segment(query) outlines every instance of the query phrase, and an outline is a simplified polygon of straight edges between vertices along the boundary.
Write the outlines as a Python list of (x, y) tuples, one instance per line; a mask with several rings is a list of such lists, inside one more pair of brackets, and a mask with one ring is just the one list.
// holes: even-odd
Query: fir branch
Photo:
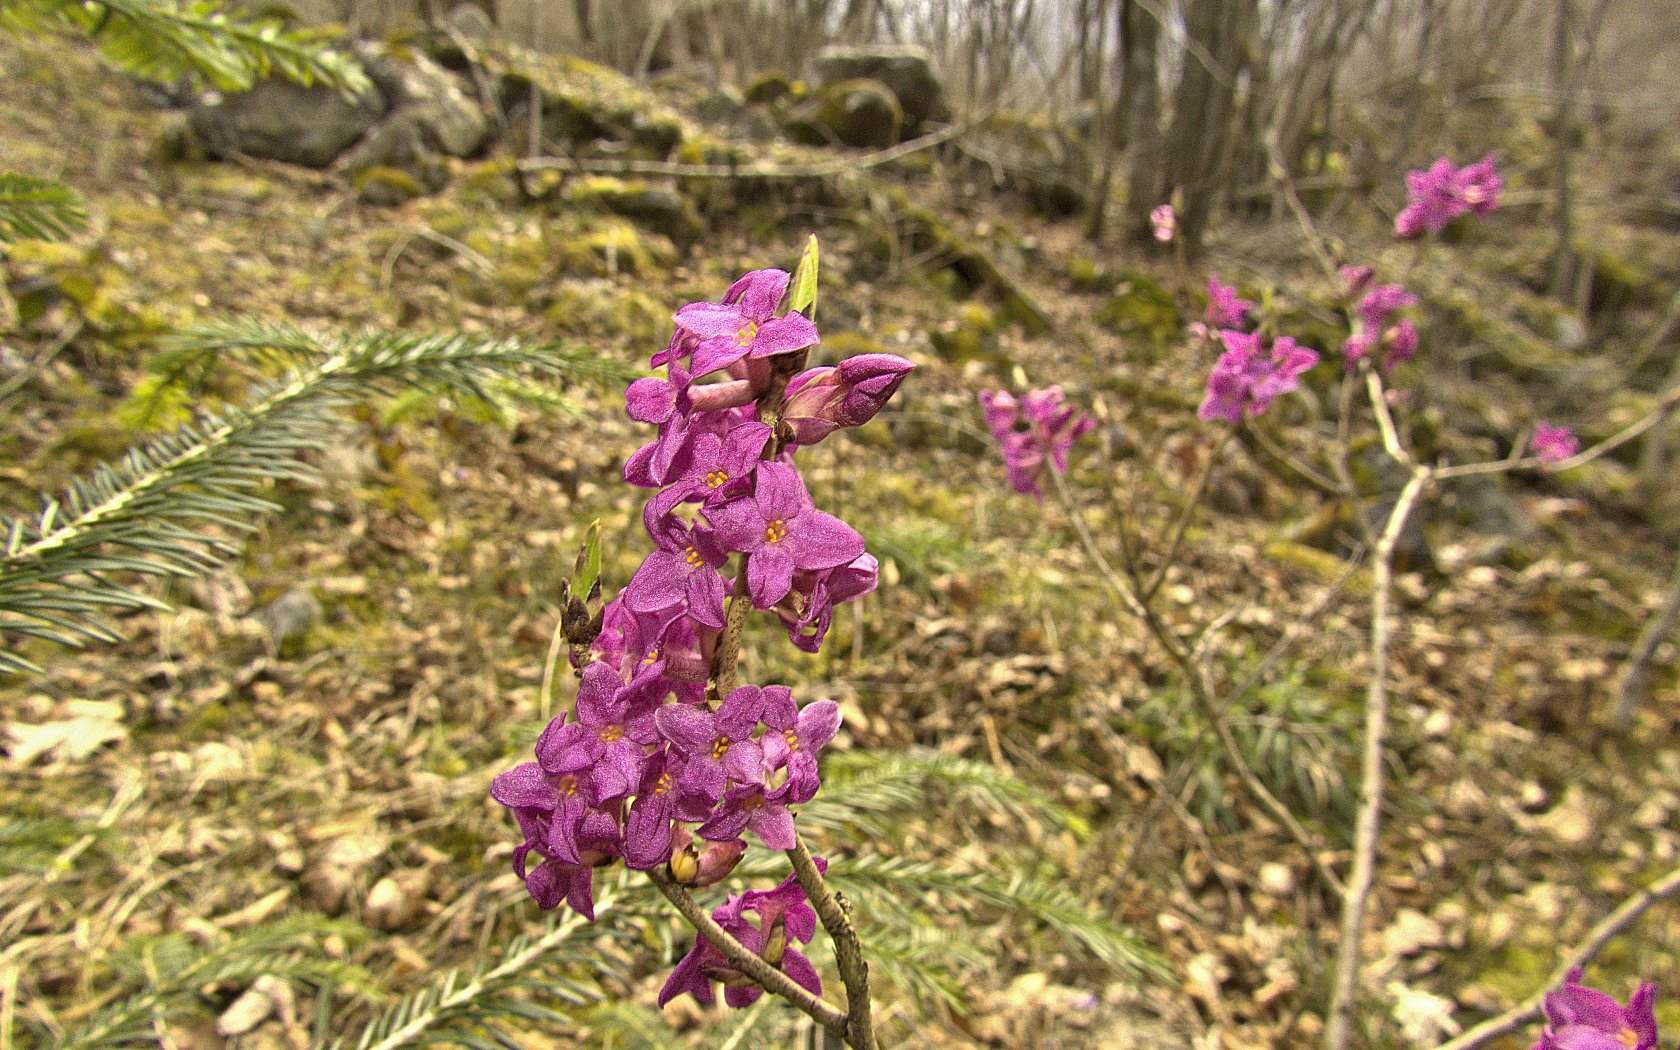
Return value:
[[(386, 1050), (435, 1042), (484, 1043), (481, 1033), (492, 1030), (499, 1019), (539, 1020), (548, 1025), (564, 1025), (569, 1019), (561, 1012), (507, 994), (529, 980), (536, 969), (563, 964), (589, 968), (598, 980), (611, 959), (600, 954), (597, 942), (602, 936), (626, 936), (600, 920), (617, 910), (618, 887), (610, 887), (595, 899), (595, 924), (568, 910), (550, 920), (542, 934), (513, 939), (498, 963), (478, 970), (463, 981), (460, 971), (450, 970), (433, 983), (405, 997), (365, 1028), (352, 1045), (343, 1040), (333, 1043), (334, 1050)], [(542, 994), (566, 1006), (576, 1007), (596, 1003), (606, 997), (598, 984), (549, 975), (541, 983)]]
[(303, 84), (323, 83), (351, 95), (367, 91), (370, 81), (353, 57), (325, 46), (321, 32), (287, 29), (277, 18), (251, 18), (227, 12), (217, 0), (9, 0), (0, 6), (0, 27), (14, 32), (72, 31), (88, 34), (111, 63), (141, 78), (167, 82), (186, 76), (198, 76), (220, 90), (243, 91), (273, 73)]
[(943, 895), (965, 907), (978, 903), (1027, 914), (1063, 936), (1082, 944), (1108, 966), (1136, 977), (1163, 979), (1170, 973), (1164, 961), (1131, 930), (1105, 918), (1072, 893), (1034, 877), (1023, 869), (1006, 881), (984, 873), (960, 874), (930, 863), (865, 855), (832, 860), (827, 880), (870, 905), (869, 914), (914, 914), (910, 909), (931, 895)]
[(205, 951), (184, 934), (169, 934), (132, 941), (117, 960), (132, 982), (142, 985), (142, 990), (103, 1009), (81, 1027), (66, 1033), (57, 1041), (59, 1046), (90, 1047), (125, 1045), (151, 1037), (154, 1021), (179, 1014), (205, 985), (223, 982), (244, 984), (266, 974), (319, 986), (328, 983), (366, 995), (373, 990), (368, 976), (360, 967), (326, 958), (317, 941), (332, 934), (353, 942), (367, 934), (357, 923), (299, 914), (252, 929)]
[(1087, 822), (1031, 785), (992, 766), (923, 749), (896, 752), (852, 751), (825, 756), (824, 777), (834, 789), (823, 792), (800, 812), (803, 824), (829, 830), (853, 827), (886, 837), (903, 828), (899, 816), (926, 806), (930, 789), (941, 788), (965, 803), (980, 803), (1019, 818), (1041, 820), (1082, 840), (1090, 834)]
[(0, 653), (0, 672), (40, 671), (16, 650), (16, 642), (32, 637), (71, 647), (118, 638), (105, 619), (108, 613), (166, 606), (146, 593), (114, 582), (111, 575), (190, 576), (206, 573), (239, 548), (214, 528), (250, 532), (250, 518), (279, 508), (254, 490), (274, 480), (313, 480), (313, 470), (297, 458), (298, 451), (325, 445), (338, 418), (333, 410), (354, 398), (407, 386), (490, 399), (500, 379), (525, 370), (560, 380), (623, 374), (622, 369), (586, 352), (474, 336), (370, 334), (309, 344), (301, 330), (265, 328), (255, 321), (246, 329), (233, 322), (211, 332), (190, 333), (183, 355), (246, 352), (264, 343), (271, 354), (306, 359), (308, 363), (258, 390), (246, 406), (211, 414), (130, 452), (116, 466), (102, 465), (29, 518), (0, 515), (0, 639), (12, 644)]
[(0, 244), (24, 239), (48, 241), (60, 241), (86, 228), (87, 218), (85, 203), (76, 192), (58, 182), (9, 172), (0, 172)]

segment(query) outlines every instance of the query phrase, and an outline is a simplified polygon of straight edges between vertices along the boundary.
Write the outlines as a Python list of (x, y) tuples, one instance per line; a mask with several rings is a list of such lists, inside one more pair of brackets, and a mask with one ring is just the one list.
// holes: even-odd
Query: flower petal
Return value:
[(796, 312), (762, 322), (750, 345), (748, 357), (758, 359), (794, 352), (816, 346), (821, 338), (812, 320)]
[(840, 519), (824, 512), (811, 509), (801, 514), (789, 526), (785, 546), (789, 548), (793, 563), (801, 570), (826, 569), (844, 565), (862, 556), (866, 550), (862, 536)]
[(787, 595), (791, 589), (794, 561), (785, 544), (767, 543), (750, 553), (747, 566), (749, 591), (755, 607), (759, 609), (769, 609)]
[(552, 809), (558, 804), (559, 798), (557, 791), (547, 780), (539, 764), (532, 762), (521, 764), (496, 776), (492, 782), (491, 795), (499, 803), (508, 807), (530, 807), (542, 809)]

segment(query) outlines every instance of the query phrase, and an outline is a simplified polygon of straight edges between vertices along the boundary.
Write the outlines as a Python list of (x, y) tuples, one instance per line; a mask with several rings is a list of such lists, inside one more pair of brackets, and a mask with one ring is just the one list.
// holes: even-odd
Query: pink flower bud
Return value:
[(914, 366), (911, 362), (892, 354), (873, 353), (854, 356), (835, 366), (810, 369), (791, 379), (783, 409), (783, 419), (793, 430), (795, 443), (802, 445), (814, 444), (839, 428), (857, 426), (867, 422), (885, 405)]
[(1150, 214), (1150, 220), (1153, 230), (1153, 236), (1158, 242), (1167, 243), (1174, 238), (1176, 231), (1176, 213), (1171, 204), (1162, 204), (1153, 209)]

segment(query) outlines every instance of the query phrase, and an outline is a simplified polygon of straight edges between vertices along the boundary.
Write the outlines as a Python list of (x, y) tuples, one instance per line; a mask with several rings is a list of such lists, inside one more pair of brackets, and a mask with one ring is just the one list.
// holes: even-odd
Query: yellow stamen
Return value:
[(720, 470), (712, 470), (705, 475), (703, 479), (708, 488), (715, 489), (719, 487), (728, 481), (730, 477), (727, 472)]
[(785, 538), (787, 530), (786, 524), (783, 519), (777, 518), (768, 522), (765, 531), (765, 541), (772, 543), (780, 542)]
[(670, 792), (672, 785), (672, 779), (669, 773), (662, 772), (654, 785), (653, 792), (655, 796), (662, 796)]
[(716, 761), (721, 761), (726, 753), (731, 744), (731, 742), (728, 737), (719, 735), (714, 741), (712, 747), (712, 758)]
[(685, 561), (691, 568), (700, 568), (704, 563), (704, 559), (692, 545), (686, 548), (684, 556)]
[(601, 729), (598, 734), (599, 739), (603, 742), (610, 743), (615, 742), (623, 738), (624, 734), (624, 730), (622, 726), (616, 725), (610, 725)]
[(750, 346), (755, 339), (758, 332), (758, 325), (754, 322), (749, 322), (738, 331), (736, 341), (738, 346), (745, 347)]
[(790, 729), (783, 732), (784, 739), (790, 751), (799, 751), (799, 742), (797, 733), (794, 729)]
[(1634, 1048), (1639, 1045), (1640, 1037), (1631, 1028), (1623, 1027), (1617, 1034), (1616, 1039), (1628, 1048)]

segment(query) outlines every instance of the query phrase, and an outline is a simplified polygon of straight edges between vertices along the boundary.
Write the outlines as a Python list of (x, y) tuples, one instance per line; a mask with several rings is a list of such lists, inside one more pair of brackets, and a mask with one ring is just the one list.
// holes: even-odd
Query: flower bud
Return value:
[(809, 369), (789, 381), (781, 417), (793, 432), (795, 444), (813, 445), (838, 428), (859, 426), (873, 418), (892, 396), (915, 364), (892, 354), (870, 353), (851, 357), (834, 366)]
[(706, 887), (721, 881), (729, 876), (741, 859), (746, 849), (746, 842), (742, 838), (723, 842), (707, 842), (698, 854), (698, 869), (693, 886)]

